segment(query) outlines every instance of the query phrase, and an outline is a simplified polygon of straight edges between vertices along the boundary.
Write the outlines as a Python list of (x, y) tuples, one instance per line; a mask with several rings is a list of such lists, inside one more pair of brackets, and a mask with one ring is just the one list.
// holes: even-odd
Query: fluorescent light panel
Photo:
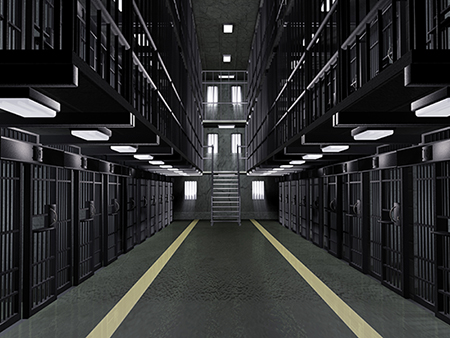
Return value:
[(307, 163), (303, 160), (293, 160), (289, 162), (291, 165), (301, 165), (305, 163)]
[(234, 79), (235, 77), (235, 75), (219, 75), (219, 77), (218, 75), (219, 79)]
[(233, 33), (233, 24), (224, 24), (223, 27), (223, 33), (229, 34)]
[(172, 165), (160, 165), (160, 168), (167, 169), (173, 168), (172, 167)]
[(291, 164), (287, 165), (281, 165), (280, 168), (291, 168), (294, 166)]
[(159, 160), (152, 160), (148, 162), (151, 164), (154, 165), (164, 165), (164, 162)]
[(366, 130), (353, 136), (354, 140), (376, 140), (393, 135), (394, 134), (394, 130), (388, 129), (384, 130)]
[(418, 109), (415, 113), (417, 117), (446, 117), (450, 116), (450, 98), (446, 98), (442, 100), (434, 103), (422, 108)]
[(308, 154), (301, 157), (305, 160), (314, 160), (322, 158), (324, 156), (321, 154)]
[(149, 154), (136, 154), (134, 155), (133, 156), (133, 157), (139, 160), (153, 160), (153, 156)]
[(54, 118), (58, 112), (56, 110), (49, 108), (42, 104), (28, 98), (0, 98), (0, 109), (4, 110), (24, 118)]
[(227, 54), (223, 54), (223, 61), (224, 63), (228, 63), (231, 62), (231, 55)]
[(110, 149), (117, 152), (122, 153), (134, 153), (136, 152), (138, 148), (133, 146), (110, 146)]
[(235, 125), (218, 125), (218, 128), (221, 129), (231, 129), (235, 128)]
[(103, 132), (99, 130), (71, 130), (71, 135), (83, 139), (87, 141), (108, 141), (110, 136)]
[(324, 147), (320, 150), (322, 150), (322, 152), (341, 152), (346, 150), (350, 148), (349, 147), (348, 145), (331, 145)]

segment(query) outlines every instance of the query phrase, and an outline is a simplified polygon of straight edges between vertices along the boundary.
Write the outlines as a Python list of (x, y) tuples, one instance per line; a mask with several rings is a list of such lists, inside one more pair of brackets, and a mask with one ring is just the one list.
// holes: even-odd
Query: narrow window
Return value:
[(210, 104), (214, 104), (218, 102), (218, 86), (208, 86), (207, 89), (207, 103)]
[[(213, 146), (214, 148), (214, 152), (215, 154), (218, 153), (218, 134), (208, 134), (208, 146)], [(211, 153), (212, 149), (212, 148), (209, 147), (208, 149), (208, 153)]]
[(252, 199), (255, 200), (263, 200), (264, 198), (264, 181), (253, 181), (252, 184)]
[(232, 139), (231, 140), (231, 152), (234, 153), (238, 153), (239, 150), (238, 146), (242, 145), (241, 144), (241, 134), (231, 134)]
[(197, 198), (197, 181), (185, 181), (185, 200), (196, 200)]
[(232, 91), (232, 102), (233, 104), (237, 104), (242, 103), (242, 93), (241, 86), (233, 86), (231, 87)]

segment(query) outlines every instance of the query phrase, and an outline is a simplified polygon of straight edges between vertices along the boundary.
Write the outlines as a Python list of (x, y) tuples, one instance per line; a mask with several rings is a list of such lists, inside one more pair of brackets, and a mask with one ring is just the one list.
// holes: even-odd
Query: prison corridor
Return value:
[(0, 334), (2, 338), (23, 337), (65, 337), (271, 337), (450, 337), (450, 326), (437, 318), (429, 311), (393, 292), (368, 275), (362, 274), (342, 260), (335, 258), (319, 247), (272, 221), (243, 221), (240, 227), (235, 223), (221, 223), (211, 226), (209, 221), (177, 221), (97, 272), (83, 283), (68, 290), (55, 301), (28, 319), (21, 320)]

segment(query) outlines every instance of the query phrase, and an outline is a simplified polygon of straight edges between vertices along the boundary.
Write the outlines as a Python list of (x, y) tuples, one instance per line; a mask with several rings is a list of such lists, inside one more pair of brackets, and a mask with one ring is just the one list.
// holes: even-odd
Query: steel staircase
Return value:
[(224, 222), (237, 222), (241, 225), (241, 210), (240, 191), (239, 187), (240, 181), (238, 172), (229, 172), (225, 173), (212, 173), (212, 185), (211, 208), (211, 223)]

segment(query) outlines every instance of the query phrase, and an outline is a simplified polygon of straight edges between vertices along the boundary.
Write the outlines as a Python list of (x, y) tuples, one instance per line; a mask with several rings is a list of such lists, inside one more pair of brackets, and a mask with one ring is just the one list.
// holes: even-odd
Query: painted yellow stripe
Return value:
[(183, 232), (145, 273), (102, 320), (90, 333), (87, 337), (90, 338), (108, 338), (112, 336), (116, 330), (126, 317), (167, 263), (192, 230), (199, 220), (198, 219), (191, 222), (187, 228)]
[(351, 308), (343, 301), (327, 286), (291, 253), (265, 229), (255, 220), (250, 220), (256, 227), (266, 238), (280, 253), (302, 277), (317, 293), (330, 307), (353, 332), (358, 337), (370, 338), (381, 337), (381, 335), (377, 332)]

